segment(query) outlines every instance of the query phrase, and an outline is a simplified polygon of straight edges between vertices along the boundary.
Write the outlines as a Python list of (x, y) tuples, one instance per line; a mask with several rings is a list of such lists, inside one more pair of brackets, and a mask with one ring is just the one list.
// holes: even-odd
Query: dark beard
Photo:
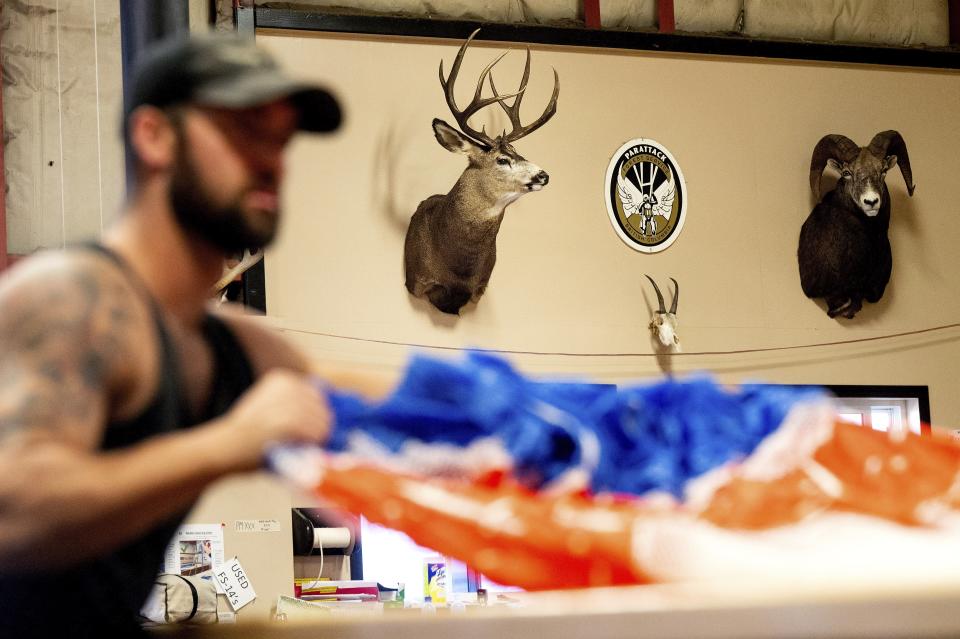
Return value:
[(178, 140), (177, 156), (172, 175), (170, 197), (172, 209), (179, 224), (187, 233), (221, 250), (226, 254), (236, 254), (248, 249), (256, 251), (270, 244), (276, 235), (277, 225), (272, 223), (262, 228), (257, 228), (249, 222), (242, 208), (243, 193), (226, 205), (218, 205), (209, 195), (205, 187), (197, 177), (198, 173), (187, 153), (182, 134)]

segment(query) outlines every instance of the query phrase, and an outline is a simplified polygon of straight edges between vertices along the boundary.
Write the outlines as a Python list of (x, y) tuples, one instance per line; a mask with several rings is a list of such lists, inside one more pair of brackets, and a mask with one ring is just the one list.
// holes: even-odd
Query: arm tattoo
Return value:
[(0, 292), (0, 303), (5, 311), (0, 319), (0, 442), (12, 433), (33, 429), (67, 433), (71, 429), (102, 427), (112, 373), (129, 353), (130, 326), (134, 317), (128, 292), (114, 274), (98, 272), (95, 268), (74, 268), (55, 274), (46, 274), (34, 282), (23, 282)]

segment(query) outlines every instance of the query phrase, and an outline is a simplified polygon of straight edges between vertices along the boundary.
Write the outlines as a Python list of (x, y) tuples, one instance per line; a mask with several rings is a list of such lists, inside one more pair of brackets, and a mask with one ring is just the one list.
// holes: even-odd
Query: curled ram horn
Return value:
[(811, 189), (817, 202), (820, 202), (820, 185), (822, 174), (830, 159), (835, 159), (845, 163), (853, 162), (860, 154), (860, 147), (848, 137), (840, 134), (829, 134), (822, 137), (815, 147), (812, 154), (809, 177)]
[(668, 278), (673, 282), (675, 287), (669, 312), (666, 308), (663, 295), (653, 278), (646, 274), (645, 275), (651, 283), (657, 296), (659, 309), (654, 312), (649, 327), (662, 345), (667, 348), (671, 348), (680, 351), (680, 341), (677, 331), (678, 321), (676, 315), (679, 293), (679, 286), (675, 278)]
[(912, 178), (912, 171), (905, 141), (899, 132), (895, 130), (888, 130), (876, 134), (868, 147), (869, 151), (879, 159), (884, 159), (889, 156), (895, 157), (910, 196), (914, 193), (915, 185)]

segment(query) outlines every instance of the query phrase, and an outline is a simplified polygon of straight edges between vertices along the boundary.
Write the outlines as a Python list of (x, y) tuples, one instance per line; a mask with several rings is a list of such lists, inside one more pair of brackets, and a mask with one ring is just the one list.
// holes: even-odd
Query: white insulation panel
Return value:
[(531, 19), (526, 16), (525, 9), (527, 5), (547, 5), (563, 7), (567, 5), (574, 7), (580, 4), (577, 0), (561, 0), (554, 2), (547, 0), (532, 1), (510, 0), (325, 0), (300, 0), (296, 2), (258, 2), (258, 6), (287, 7), (319, 7), (331, 9), (351, 9), (379, 14), (391, 14), (452, 19), (477, 19), (501, 22), (523, 22)]
[[(678, 31), (699, 33), (708, 32), (728, 32), (736, 30), (739, 17), (742, 7), (742, 0), (674, 0), (675, 27)], [(658, 25), (658, 8), (656, 0), (600, 0), (601, 25), (606, 28), (623, 29), (655, 29)]]
[(910, 46), (924, 45), (933, 46), (949, 45), (948, 10), (946, 0), (744, 0), (744, 34), (758, 37), (801, 38), (820, 41), (852, 42)]
[(700, 33), (707, 32), (730, 32), (737, 31), (743, 2), (739, 0), (674, 0), (675, 22), (676, 30), (684, 32)]
[[(945, 46), (949, 44), (947, 0), (674, 0), (675, 27), (678, 31), (694, 33), (739, 32), (756, 37), (784, 38), (913, 46)], [(561, 23), (583, 19), (582, 0), (301, 0), (297, 2), (260, 2), (265, 6), (290, 7), (317, 7), (360, 10), (373, 13), (432, 17), (451, 19), (476, 19), (500, 22)], [(604, 28), (633, 30), (657, 28), (657, 0), (600, 0), (601, 23)]]
[(605, 28), (620, 29), (647, 29), (657, 27), (657, 0), (625, 0), (614, 2), (600, 0), (601, 25)]

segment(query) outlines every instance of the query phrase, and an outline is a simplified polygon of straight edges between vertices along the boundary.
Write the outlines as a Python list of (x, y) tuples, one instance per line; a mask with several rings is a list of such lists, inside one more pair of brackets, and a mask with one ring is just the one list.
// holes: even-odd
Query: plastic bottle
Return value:
[(444, 557), (440, 556), (432, 556), (424, 559), (424, 592), (425, 598), (429, 597), (432, 604), (441, 606), (446, 604), (447, 596), (447, 565)]

